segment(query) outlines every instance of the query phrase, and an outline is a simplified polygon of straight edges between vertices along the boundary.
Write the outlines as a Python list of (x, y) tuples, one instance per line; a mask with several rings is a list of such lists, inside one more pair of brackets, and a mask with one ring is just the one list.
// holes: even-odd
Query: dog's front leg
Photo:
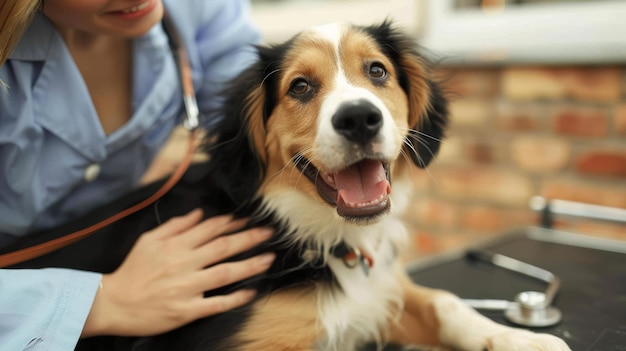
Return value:
[(552, 335), (535, 333), (498, 324), (480, 314), (462, 302), (459, 298), (448, 292), (426, 288), (413, 284), (407, 276), (402, 274), (402, 283), (404, 294), (404, 311), (400, 321), (394, 325), (391, 335), (393, 341), (405, 344), (444, 346), (457, 350), (468, 351), (525, 351), (529, 350), (544, 351), (571, 351), (565, 342)]

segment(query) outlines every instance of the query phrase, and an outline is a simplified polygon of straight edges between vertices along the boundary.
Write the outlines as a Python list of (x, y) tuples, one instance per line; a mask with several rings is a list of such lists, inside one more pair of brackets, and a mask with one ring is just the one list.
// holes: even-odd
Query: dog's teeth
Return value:
[(324, 175), (324, 179), (327, 184), (333, 187), (335, 187), (335, 181), (333, 176), (326, 174), (328, 175)]
[(357, 203), (346, 203), (347, 208), (348, 207), (355, 208), (362, 208), (369, 207), (373, 205), (376, 205), (385, 201), (385, 197), (386, 196), (382, 195), (375, 199), (370, 201)]

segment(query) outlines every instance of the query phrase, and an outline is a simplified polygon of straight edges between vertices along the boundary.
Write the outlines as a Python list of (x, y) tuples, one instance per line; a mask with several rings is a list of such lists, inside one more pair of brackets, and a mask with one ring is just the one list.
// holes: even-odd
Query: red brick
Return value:
[(440, 150), (435, 160), (436, 164), (455, 164), (460, 165), (466, 161), (463, 150), (464, 144), (464, 138), (456, 135), (451, 135), (446, 137), (441, 144)]
[(615, 129), (618, 134), (622, 135), (626, 135), (626, 104), (621, 104), (616, 107), (615, 116)]
[(564, 169), (567, 165), (570, 159), (570, 146), (566, 141), (556, 138), (525, 136), (520, 136), (515, 138), (511, 144), (511, 154), (513, 159), (517, 166), (524, 170), (539, 173), (549, 173)]
[(487, 142), (483, 141), (475, 141), (466, 146), (465, 152), (469, 161), (475, 164), (486, 164), (494, 162), (495, 156), (491, 146)]
[(560, 67), (551, 68), (539, 67), (516, 67), (505, 69), (502, 76), (502, 84), (504, 96), (512, 100), (524, 101), (539, 100), (559, 100), (572, 98), (580, 101), (605, 103), (618, 101), (622, 95), (621, 69), (612, 67), (570, 67), (566, 68)]
[(536, 215), (529, 211), (525, 210), (514, 210), (483, 206), (471, 206), (462, 213), (461, 226), (465, 229), (488, 234), (502, 233), (513, 228), (536, 224)]
[(581, 155), (577, 158), (575, 167), (578, 172), (584, 174), (611, 177), (626, 178), (626, 151), (600, 150), (587, 152)]
[[(535, 195), (626, 208), (626, 184), (624, 180), (626, 148), (622, 141), (626, 135), (626, 69), (598, 66), (578, 67), (510, 67), (462, 68), (447, 76), (452, 100), (452, 123), (439, 155), (429, 172), (421, 171), (415, 181), (421, 185), (420, 198), (414, 199), (406, 221), (410, 231), (423, 233), (412, 243), (417, 252), (431, 254), (468, 245), (474, 240), (491, 237), (511, 227), (537, 223), (538, 215), (528, 210), (528, 199)], [(561, 216), (557, 218), (559, 228), (624, 240), (626, 235), (611, 227)]]
[(520, 131), (534, 131), (542, 129), (542, 120), (546, 112), (540, 106), (533, 104), (513, 104), (504, 102), (497, 104), (495, 113), (496, 119), (496, 127), (503, 130)]
[(417, 225), (422, 226), (436, 226), (440, 228), (443, 227), (452, 227), (456, 225), (458, 221), (458, 207), (453, 203), (435, 199), (417, 199), (413, 204), (412, 208), (414, 209), (413, 216), (415, 216), (417, 221)]
[(467, 247), (477, 239), (475, 236), (457, 231), (453, 232), (437, 232), (425, 230), (418, 230), (411, 235), (413, 258), (422, 258), (426, 255), (431, 255), (453, 250)]
[(442, 195), (456, 199), (468, 199), (483, 200), (498, 204), (517, 206), (526, 206), (528, 200), (534, 193), (534, 189), (531, 181), (527, 178), (519, 174), (509, 171), (472, 167), (463, 167), (461, 168), (450, 168), (433, 170), (435, 181), (434, 186), (439, 190)]
[(417, 230), (410, 237), (412, 245), (412, 251), (409, 255), (409, 259), (413, 258), (416, 256), (421, 256), (427, 254), (432, 254), (437, 252), (437, 246), (436, 242), (435, 235), (428, 231), (422, 230)]
[(502, 91), (505, 98), (516, 101), (527, 101), (545, 99), (554, 100), (563, 98), (566, 94), (563, 84), (547, 69), (532, 67), (515, 67), (504, 69), (502, 76)]
[(597, 102), (606, 103), (615, 102), (619, 100), (622, 94), (622, 87), (620, 83), (622, 71), (618, 68), (614, 67), (590, 67), (586, 68), (578, 68), (567, 72), (567, 77), (564, 82), (569, 88), (570, 96), (582, 101)]
[(450, 104), (450, 124), (451, 128), (481, 127), (485, 125), (488, 119), (493, 113), (493, 104), (490, 100), (476, 99), (453, 99)]
[(428, 170), (414, 168), (411, 169), (410, 175), (413, 187), (412, 191), (419, 192), (427, 192), (431, 188), (432, 180), (432, 176)]
[(492, 137), (481, 137), (477, 132), (470, 135), (457, 135), (444, 139), (440, 152), (436, 159), (436, 164), (449, 165), (480, 164), (482, 165), (495, 163), (505, 159), (508, 152), (506, 145), (501, 145)]
[(444, 82), (445, 91), (454, 97), (493, 97), (499, 92), (499, 69), (485, 68), (465, 68), (463, 69), (451, 69), (437, 72), (437, 74)]
[(564, 135), (582, 137), (603, 137), (608, 134), (609, 120), (606, 110), (602, 108), (580, 108), (576, 109), (570, 108), (556, 110), (553, 119), (553, 131), (559, 134)]
[(610, 206), (621, 208), (626, 208), (626, 185), (622, 182), (618, 184), (610, 184), (606, 185), (591, 181), (573, 180), (555, 178), (544, 183), (542, 188), (541, 195), (546, 198), (551, 199), (561, 199), (601, 205)]

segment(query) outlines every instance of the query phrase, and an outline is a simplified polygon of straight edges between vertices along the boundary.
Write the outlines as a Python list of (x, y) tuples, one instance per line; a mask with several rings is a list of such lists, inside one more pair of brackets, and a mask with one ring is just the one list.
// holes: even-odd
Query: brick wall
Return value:
[[(422, 255), (462, 246), (477, 240), (492, 237), (512, 228), (537, 224), (537, 215), (528, 208), (529, 199), (535, 195), (626, 208), (626, 67), (591, 66), (587, 67), (532, 67), (513, 66), (477, 68), (449, 67), (441, 69), (451, 101), (452, 123), (438, 159), (427, 171), (416, 171), (414, 175), (416, 190), (413, 209), (406, 219), (413, 231), (415, 253)], [(626, 240), (626, 227), (584, 220), (560, 220), (558, 228)]]

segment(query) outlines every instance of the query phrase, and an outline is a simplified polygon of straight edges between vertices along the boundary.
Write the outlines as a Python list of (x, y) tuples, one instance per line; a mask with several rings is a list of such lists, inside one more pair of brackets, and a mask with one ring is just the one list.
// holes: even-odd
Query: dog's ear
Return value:
[[(206, 150), (209, 156), (209, 175), (212, 181), (216, 183), (217, 187), (224, 190), (229, 198), (236, 203), (244, 205), (249, 201), (253, 200), (264, 176), (267, 157), (265, 149), (266, 134), (265, 125), (276, 103), (276, 89), (278, 78), (274, 73), (279, 62), (278, 58), (281, 47), (257, 47), (258, 53), (258, 59), (231, 82), (224, 92), (223, 108), (219, 112), (220, 123), (208, 133)], [(258, 175), (253, 178), (250, 174)]]
[(410, 129), (406, 142), (405, 152), (410, 155), (413, 161), (418, 167), (425, 168), (433, 159), (438, 152), (448, 119), (447, 101), (440, 86), (433, 80), (428, 61), (421, 55), (415, 38), (403, 33), (392, 25), (390, 21), (384, 21), (382, 24), (363, 28), (378, 42), (380, 48), (392, 61), (398, 76), (398, 82), (407, 95), (409, 102), (409, 125)]
[(448, 104), (440, 86), (431, 80), (428, 80), (428, 101), (425, 109), (419, 110), (412, 110), (416, 107), (410, 103), (411, 114), (421, 115), (420, 116), (407, 135), (406, 145), (411, 149), (407, 151), (416, 165), (421, 168), (426, 168), (438, 153), (445, 131), (448, 121)]
[(438, 153), (448, 120), (448, 107), (447, 100), (439, 84), (434, 81), (428, 62), (420, 54), (414, 39), (406, 36), (404, 40), (396, 40), (396, 51), (399, 55), (398, 64), (400, 83), (408, 96), (409, 104), (409, 123), (410, 129), (405, 142), (407, 152), (418, 167), (425, 169)]

